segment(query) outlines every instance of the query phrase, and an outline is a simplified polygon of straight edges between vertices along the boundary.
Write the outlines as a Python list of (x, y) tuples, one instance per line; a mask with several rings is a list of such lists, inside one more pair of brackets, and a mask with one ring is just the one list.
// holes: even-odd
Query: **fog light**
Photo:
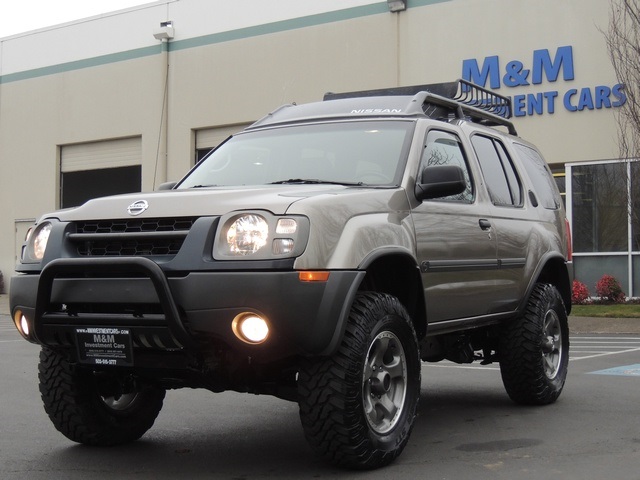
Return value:
[(246, 343), (253, 344), (259, 344), (264, 342), (268, 338), (269, 332), (269, 327), (267, 321), (260, 316), (254, 313), (244, 313), (235, 317), (232, 323), (232, 328), (234, 333), (238, 338)]
[(21, 310), (16, 310), (14, 314), (14, 321), (15, 325), (18, 330), (24, 337), (28, 337), (30, 332), (29, 323), (26, 317)]

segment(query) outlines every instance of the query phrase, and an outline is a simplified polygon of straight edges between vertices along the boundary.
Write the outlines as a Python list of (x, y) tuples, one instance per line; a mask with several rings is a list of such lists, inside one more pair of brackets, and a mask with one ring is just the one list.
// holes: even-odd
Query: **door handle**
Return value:
[(491, 229), (491, 224), (488, 220), (484, 219), (480, 219), (479, 221), (479, 225), (482, 230), (486, 231)]

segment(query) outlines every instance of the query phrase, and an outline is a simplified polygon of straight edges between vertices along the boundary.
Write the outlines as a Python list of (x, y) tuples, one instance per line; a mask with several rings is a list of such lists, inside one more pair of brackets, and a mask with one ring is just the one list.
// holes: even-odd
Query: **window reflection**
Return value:
[(627, 180), (626, 163), (618, 162), (598, 165), (575, 166), (572, 169), (572, 179), (573, 241), (575, 252), (614, 252), (627, 251), (628, 225)]
[(356, 121), (289, 126), (244, 132), (232, 137), (203, 159), (197, 166), (180, 184), (178, 189), (218, 186), (263, 185), (297, 180), (385, 186), (399, 183), (414, 124), (410, 121)]
[(474, 195), (473, 186), (464, 154), (459, 139), (456, 135), (450, 133), (437, 130), (430, 130), (426, 139), (419, 170), (421, 173), (427, 166), (450, 165), (455, 165), (460, 167), (463, 171), (466, 184), (466, 189), (462, 193), (438, 199), (446, 201), (456, 201), (468, 203), (472, 203), (474, 199)]

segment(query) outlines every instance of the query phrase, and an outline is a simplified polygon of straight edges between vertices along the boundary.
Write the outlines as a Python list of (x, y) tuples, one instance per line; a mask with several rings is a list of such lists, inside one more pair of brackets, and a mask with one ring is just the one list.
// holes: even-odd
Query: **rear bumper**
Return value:
[[(87, 326), (117, 326), (130, 328), (133, 333), (135, 347), (196, 352), (214, 347), (229, 349), (257, 359), (273, 359), (296, 355), (329, 355), (335, 350), (342, 335), (351, 304), (364, 273), (360, 271), (332, 271), (327, 282), (301, 282), (297, 271), (200, 271), (180, 275), (167, 276), (160, 266), (146, 257), (110, 259), (59, 259), (48, 263), (40, 274), (20, 274), (12, 278), (10, 301), (12, 315), (19, 308), (32, 324), (29, 340), (42, 345), (72, 347), (76, 328)], [(258, 313), (267, 319), (271, 332), (268, 341), (260, 345), (249, 345), (236, 338), (231, 327), (233, 319), (243, 312)]]

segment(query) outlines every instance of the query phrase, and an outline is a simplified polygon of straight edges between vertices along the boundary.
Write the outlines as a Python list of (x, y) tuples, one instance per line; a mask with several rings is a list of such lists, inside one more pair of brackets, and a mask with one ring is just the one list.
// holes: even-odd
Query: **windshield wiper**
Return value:
[(211, 184), (199, 184), (190, 187), (188, 187), (193, 189), (204, 188), (216, 187), (219, 185)]
[(271, 182), (268, 184), (326, 184), (348, 186), (361, 186), (365, 184), (362, 182), (352, 183), (354, 182), (344, 182), (325, 180), (315, 179), (311, 179), (293, 178), (291, 179), (283, 180)]

